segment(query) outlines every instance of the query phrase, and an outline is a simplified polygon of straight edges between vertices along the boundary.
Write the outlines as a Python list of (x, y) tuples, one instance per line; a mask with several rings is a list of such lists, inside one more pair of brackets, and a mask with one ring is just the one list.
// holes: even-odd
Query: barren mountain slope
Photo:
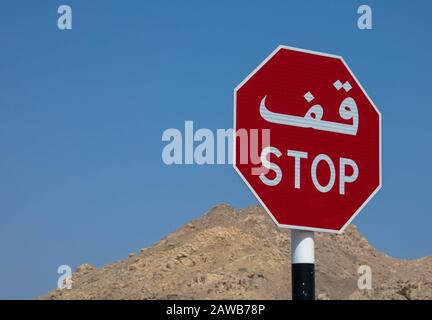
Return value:
[[(143, 249), (139, 254), (131, 255), (128, 259), (115, 262), (99, 269), (86, 264), (79, 266), (73, 276), (72, 290), (56, 290), (41, 297), (43, 299), (290, 299), (290, 233), (278, 229), (260, 206), (256, 206), (236, 211), (232, 207), (223, 204), (215, 207), (202, 217), (189, 223), (168, 236), (152, 247)], [(343, 235), (337, 235), (320, 233), (316, 233), (316, 295), (321, 299), (432, 299), (432, 256), (416, 260), (399, 260), (375, 251), (352, 224)], [(372, 268), (372, 290), (357, 290), (358, 266), (365, 264)]]

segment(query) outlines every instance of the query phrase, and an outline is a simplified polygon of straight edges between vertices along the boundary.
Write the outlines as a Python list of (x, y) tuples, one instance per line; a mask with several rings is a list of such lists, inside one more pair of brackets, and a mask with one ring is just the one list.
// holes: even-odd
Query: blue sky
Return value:
[[(196, 218), (217, 203), (224, 202), (239, 208), (258, 203), (231, 166), (165, 166), (161, 159), (162, 133), (167, 128), (182, 128), (185, 120), (193, 120), (196, 128), (227, 128), (232, 126), (232, 90), (279, 44), (342, 55), (383, 115), (383, 188), (354, 221), (361, 231), (378, 250), (400, 258), (415, 258), (432, 254), (430, 166), (432, 109), (430, 105), (432, 6), (429, 1), (366, 1), (95, 1), (5, 1), (0, 6), (0, 298), (33, 298), (55, 287), (58, 279), (57, 267), (65, 263), (74, 267), (85, 262), (98, 266), (123, 258), (142, 247), (149, 246), (191, 219)], [(73, 31), (60, 31), (57, 27), (57, 7), (64, 3), (71, 5), (73, 12)], [(358, 30), (357, 25), (357, 6), (368, 3), (373, 9), (373, 30)]]

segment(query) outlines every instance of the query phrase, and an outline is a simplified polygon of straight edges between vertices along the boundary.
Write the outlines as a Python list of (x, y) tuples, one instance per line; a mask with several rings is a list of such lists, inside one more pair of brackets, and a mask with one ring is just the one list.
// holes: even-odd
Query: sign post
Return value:
[(250, 74), (234, 89), (234, 117), (233, 166), (278, 227), (292, 229), (292, 282), (294, 299), (314, 299), (314, 232), (324, 232), (341, 233), (381, 187), (381, 114), (342, 57), (330, 54), (283, 46), (279, 46)]
[(291, 231), (291, 253), (292, 265), (291, 263), (292, 271), (292, 300), (315, 300), (315, 268), (314, 245), (314, 231), (292, 230)]

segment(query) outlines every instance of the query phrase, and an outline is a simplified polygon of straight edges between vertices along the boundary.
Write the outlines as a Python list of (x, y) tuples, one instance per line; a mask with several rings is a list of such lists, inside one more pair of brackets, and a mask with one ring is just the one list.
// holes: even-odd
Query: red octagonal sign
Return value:
[(234, 142), (234, 167), (279, 227), (319, 231), (341, 232), (381, 187), (381, 115), (343, 59), (339, 56), (280, 46), (234, 90), (234, 128), (236, 135)]

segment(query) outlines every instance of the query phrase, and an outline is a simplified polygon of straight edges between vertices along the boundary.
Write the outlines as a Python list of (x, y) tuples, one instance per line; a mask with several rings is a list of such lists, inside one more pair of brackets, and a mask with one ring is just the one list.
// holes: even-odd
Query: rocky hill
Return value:
[[(85, 264), (78, 267), (72, 278), (72, 290), (55, 290), (41, 297), (41, 299), (290, 299), (290, 232), (278, 229), (260, 206), (237, 210), (223, 204), (215, 207), (200, 218), (185, 225), (151, 247), (142, 249), (140, 253), (130, 254), (128, 258), (100, 268)], [(432, 256), (416, 260), (399, 260), (375, 251), (352, 224), (342, 235), (316, 233), (316, 294), (319, 299), (432, 299)], [(357, 289), (358, 276), (357, 271), (360, 265), (369, 265), (372, 270), (372, 289), (368, 290)]]

